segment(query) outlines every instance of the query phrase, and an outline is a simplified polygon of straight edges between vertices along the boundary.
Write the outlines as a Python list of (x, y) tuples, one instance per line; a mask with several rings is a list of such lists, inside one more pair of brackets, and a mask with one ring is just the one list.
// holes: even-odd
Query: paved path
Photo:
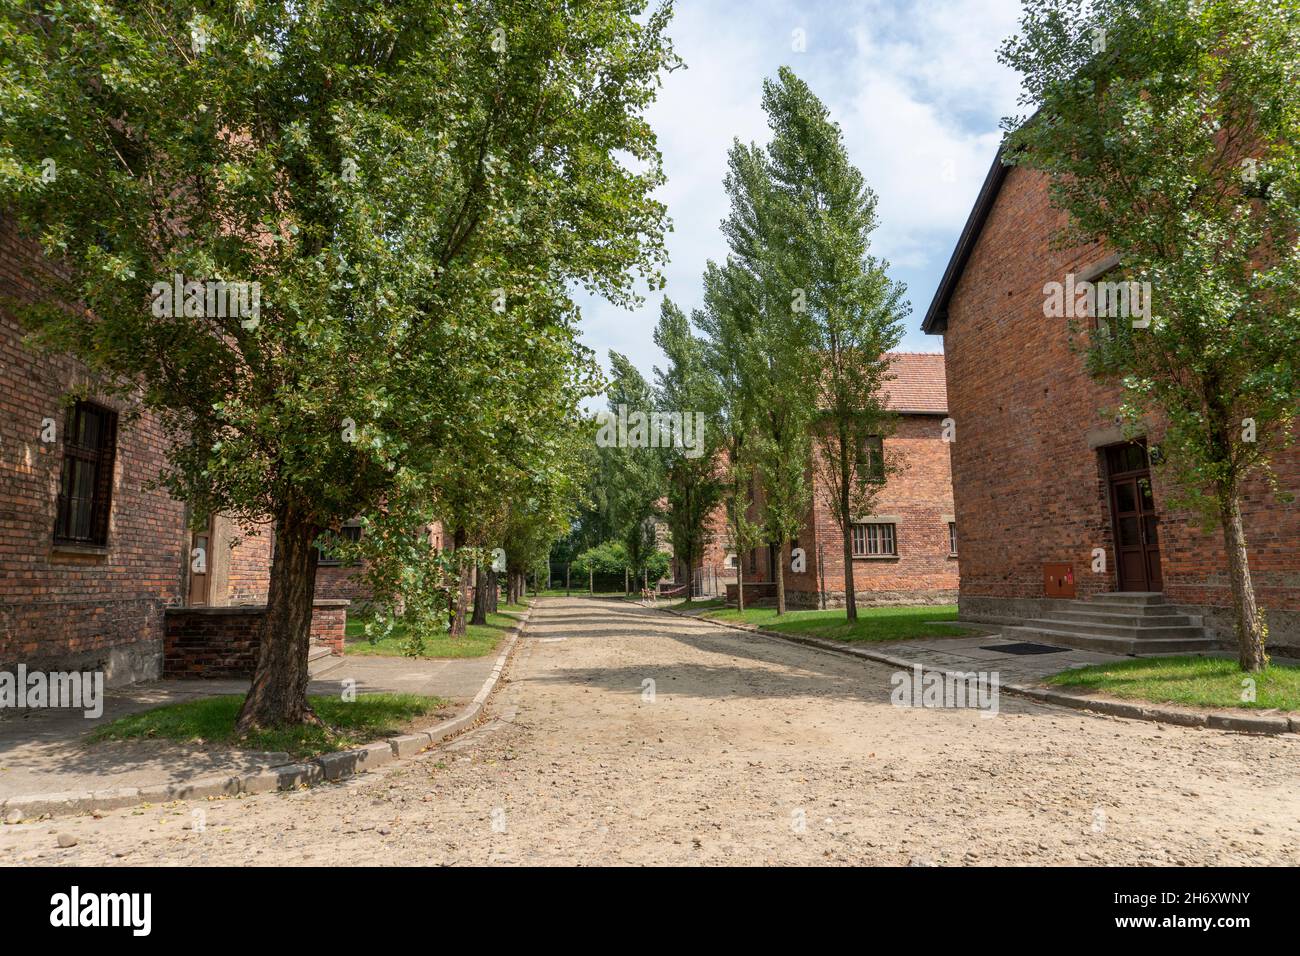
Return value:
[[(1254, 864), (1300, 864), (1300, 739), (1255, 737), (1090, 716), (1005, 697), (996, 719), (969, 710), (905, 709), (889, 704), (891, 669), (612, 601), (572, 598), (540, 601), (485, 725), (433, 753), (348, 782), (307, 791), (202, 803), (204, 829), (192, 829), (194, 805), (182, 804), (0, 830), (0, 862), (293, 864), (619, 863)], [(56, 832), (78, 839), (76, 847), (57, 849)]]
[[(0, 711), (0, 800), (13, 796), (126, 787), (147, 787), (226, 773), (235, 775), (290, 762), (288, 754), (206, 748), (202, 746), (156, 741), (119, 741), (86, 747), (81, 739), (96, 726), (151, 707), (209, 696), (246, 693), (248, 680), (172, 681), (147, 682), (106, 691), (103, 713), (99, 719), (86, 719), (82, 711), (52, 710)], [(447, 710), (449, 715), (476, 695), (496, 662), (496, 653), (480, 658), (444, 660), (349, 656), (313, 664), (313, 673), (319, 674), (309, 687), (310, 694), (340, 695), (347, 681), (354, 681), (356, 693), (409, 693), (446, 698), (453, 703)]]

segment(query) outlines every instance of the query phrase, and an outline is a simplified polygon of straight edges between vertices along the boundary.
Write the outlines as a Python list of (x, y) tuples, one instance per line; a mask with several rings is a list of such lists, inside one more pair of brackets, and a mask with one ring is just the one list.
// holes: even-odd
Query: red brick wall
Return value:
[[(885, 440), (886, 457), (902, 470), (891, 476), (877, 500), (873, 515), (896, 517), (897, 558), (854, 558), (855, 591), (860, 604), (953, 603), (957, 598), (958, 578), (957, 561), (949, 553), (948, 521), (954, 514), (949, 444), (942, 439), (943, 415), (900, 414), (895, 434)], [(784, 548), (785, 581), (788, 602), (794, 606), (820, 607), (820, 591), (825, 589), (827, 607), (843, 606), (845, 590), (842, 535), (826, 497), (828, 489), (817, 479), (812, 506), (797, 540), (806, 553), (807, 570), (798, 574), (791, 572), (793, 542)], [(766, 546), (759, 547), (754, 571), (750, 571), (749, 554), (742, 555), (746, 583), (773, 582)]]
[[(70, 389), (88, 381), (84, 369), (68, 357), (43, 355), (21, 344), (23, 332), (4, 299), (31, 301), (42, 294), (40, 275), (49, 271), (35, 247), (18, 239), (8, 221), (0, 216), (0, 662), (104, 668), (110, 684), (157, 675), (161, 653), (163, 606), (180, 602), (185, 549), (184, 508), (163, 490), (146, 490), (146, 484), (157, 477), (162, 461), (163, 434), (152, 415), (128, 421), (126, 403), (93, 395), (94, 400), (120, 411), (108, 541), (103, 553), (78, 553), (53, 547), (53, 534), (67, 411), (59, 400)], [(41, 442), (41, 421), (48, 417), (56, 420), (58, 440), (51, 444)]]
[(369, 602), (372, 596), (371, 590), (362, 577), (363, 571), (362, 567), (328, 566), (318, 567), (315, 585), (315, 595), (317, 599), (340, 599), (359, 604)]
[[(1089, 378), (1066, 320), (1043, 317), (1044, 283), (1082, 274), (1105, 256), (1097, 247), (1055, 250), (1049, 242), (1063, 215), (1050, 207), (1044, 178), (1019, 168), (1010, 170), (952, 298), (944, 340), (949, 406), (957, 431), (952, 460), (959, 537), (962, 615), (1002, 620), (1037, 614), (1044, 599), (1042, 564), (1056, 562), (1073, 564), (1079, 597), (1116, 589), (1115, 564), (1104, 478), (1099, 452), (1090, 445), (1088, 435), (1114, 426), (1106, 410), (1116, 405), (1116, 393)], [(1254, 578), (1277, 644), (1300, 644), (1300, 509), (1276, 503), (1257, 485), (1243, 504)], [(1159, 511), (1164, 590), (1171, 602), (1201, 606), (1209, 625), (1221, 628), (1231, 601), (1219, 531), (1203, 534), (1198, 519), (1167, 509), (1164, 477), (1153, 469), (1152, 484)], [(1300, 450), (1291, 450), (1280, 464), (1281, 486), (1294, 492), (1300, 484)], [(1092, 549), (1106, 549), (1107, 573), (1090, 572)], [(1151, 441), (1159, 440), (1159, 426), (1153, 425)]]
[(263, 525), (255, 533), (245, 536), (242, 531), (234, 532), (227, 541), (217, 542), (219, 546), (228, 548), (228, 568), (227, 587), (224, 602), (233, 605), (265, 605), (269, 590), (270, 567), (274, 536), (270, 525)]
[[(265, 614), (265, 607), (232, 607), (178, 608), (166, 611), (163, 663), (163, 676), (170, 679), (235, 678), (251, 677), (256, 663), (259, 646), (258, 630)], [(347, 602), (318, 601), (313, 608), (311, 639), (314, 644), (327, 647), (334, 653), (341, 654), (343, 650)]]
[[(939, 603), (956, 601), (958, 582), (956, 559), (950, 556), (948, 526), (953, 507), (949, 444), (942, 439), (942, 415), (900, 415), (895, 433), (884, 441), (887, 460), (898, 464), (901, 473), (890, 476), (873, 509), (873, 515), (895, 517), (896, 558), (853, 558), (855, 591), (859, 602), (868, 604)], [(829, 606), (842, 606), (845, 590), (842, 533), (826, 496), (830, 490), (818, 481), (809, 532), (801, 533), (799, 543), (809, 557), (805, 574), (787, 574), (787, 587), (793, 592), (806, 592), (794, 598), (802, 604), (814, 606), (819, 588), (825, 589)], [(789, 547), (785, 556), (787, 570), (791, 559)]]

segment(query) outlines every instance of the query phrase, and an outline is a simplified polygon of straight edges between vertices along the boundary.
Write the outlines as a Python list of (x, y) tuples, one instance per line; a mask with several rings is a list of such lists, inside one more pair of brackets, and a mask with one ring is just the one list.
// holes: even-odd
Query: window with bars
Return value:
[[(337, 539), (352, 542), (360, 542), (362, 535), (362, 528), (359, 521), (350, 521), (343, 524), (338, 532), (328, 532), (323, 536), (326, 540)], [(319, 556), (318, 565), (327, 567), (336, 566), (343, 566), (345, 563), (342, 559), (329, 553), (325, 546), (318, 544)], [(345, 562), (350, 566), (357, 564), (356, 560)]]
[(862, 523), (853, 525), (852, 536), (853, 557), (897, 556), (895, 524), (879, 523)]
[(102, 546), (107, 544), (111, 506), (117, 423), (117, 414), (111, 410), (88, 402), (78, 402), (70, 411), (64, 436), (62, 469), (56, 509), (55, 544)]
[(957, 531), (955, 522), (948, 522), (948, 533), (950, 549), (949, 553), (953, 555), (957, 554)]
[(883, 438), (879, 436), (869, 436), (864, 439), (861, 454), (861, 461), (864, 474), (868, 481), (881, 482), (885, 481), (885, 467), (883, 447)]

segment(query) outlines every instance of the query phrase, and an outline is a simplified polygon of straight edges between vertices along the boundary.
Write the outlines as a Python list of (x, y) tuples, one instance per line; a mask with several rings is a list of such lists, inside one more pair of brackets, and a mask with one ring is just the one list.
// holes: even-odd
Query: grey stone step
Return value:
[(1103, 610), (1067, 607), (1061, 607), (1060, 609), (1052, 608), (1049, 619), (1077, 621), (1085, 623), (1124, 625), (1141, 627), (1154, 626), (1193, 626), (1199, 623), (1187, 615), (1176, 613), (1173, 608), (1167, 608), (1171, 613), (1156, 615), (1131, 614), (1118, 610)]
[(1131, 656), (1154, 656), (1172, 654), (1209, 654), (1217, 650), (1217, 643), (1205, 637), (1189, 638), (1138, 639), (1086, 634), (1043, 627), (1026, 625), (1019, 627), (1009, 627), (1002, 629), (1005, 638), (1068, 646), (1079, 649)]
[(1157, 617), (1169, 615), (1176, 615), (1180, 613), (1176, 606), (1165, 604), (1147, 604), (1127, 603), (1116, 601), (1095, 601), (1083, 599), (1059, 602), (1061, 607), (1098, 613), (1117, 613), (1145, 617)]
[(1085, 634), (1133, 639), (1190, 638), (1203, 637), (1203, 628), (1193, 625), (1162, 626), (1146, 624), (1138, 625), (1133, 623), (1113, 624), (1049, 618), (1026, 621), (1024, 626), (1045, 628)]
[(1149, 618), (1157, 618), (1167, 615), (1175, 615), (1180, 613), (1176, 607), (1169, 605), (1152, 605), (1124, 604), (1117, 602), (1094, 603), (1090, 602), (1081, 602), (1080, 607), (1102, 613), (1120, 613), (1136, 617)]
[(1095, 602), (1146, 605), (1160, 605), (1165, 603), (1165, 598), (1163, 592), (1104, 592), (1090, 596), (1089, 600)]

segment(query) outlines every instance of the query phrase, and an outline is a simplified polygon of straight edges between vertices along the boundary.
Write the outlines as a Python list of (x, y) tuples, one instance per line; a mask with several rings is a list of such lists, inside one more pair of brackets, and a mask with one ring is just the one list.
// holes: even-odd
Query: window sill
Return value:
[(85, 545), (66, 543), (56, 543), (52, 546), (51, 553), (55, 555), (59, 554), (89, 556), (108, 556), (109, 550), (107, 545)]
[(950, 552), (948, 555), (949, 558), (954, 558), (954, 559), (958, 557), (958, 553), (956, 552)]
[(895, 561), (899, 560), (899, 555), (855, 555), (853, 560), (862, 561)]

